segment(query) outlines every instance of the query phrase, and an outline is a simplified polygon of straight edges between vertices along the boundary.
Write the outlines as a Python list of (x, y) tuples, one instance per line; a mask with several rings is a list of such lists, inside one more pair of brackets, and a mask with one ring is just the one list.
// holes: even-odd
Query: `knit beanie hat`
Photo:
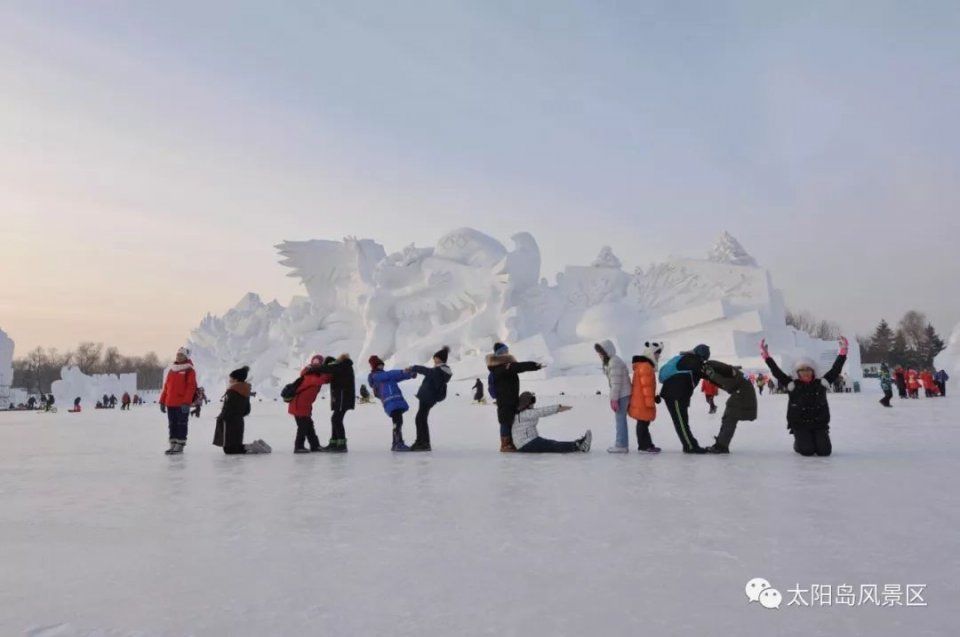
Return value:
[(710, 359), (711, 351), (708, 345), (703, 344), (699, 344), (693, 349), (693, 353), (705, 360)]
[(177, 351), (178, 356), (182, 355), (186, 358), (190, 358), (190, 350), (186, 347), (180, 347)]
[(371, 355), (368, 360), (369, 366), (370, 364), (371, 369), (375, 369), (384, 365), (384, 361), (376, 355)]
[(443, 363), (447, 363), (449, 352), (450, 350), (448, 346), (444, 346), (432, 356), (439, 360)]
[(241, 382), (245, 382), (248, 376), (249, 368), (248, 366), (244, 366), (235, 370), (230, 373), (230, 378)]
[(324, 358), (322, 354), (316, 354), (310, 358), (309, 364), (312, 366), (318, 366), (323, 364)]
[(536, 400), (536, 396), (532, 393), (528, 391), (524, 391), (519, 395), (518, 404), (518, 411), (523, 411), (531, 407), (535, 404)]
[(505, 355), (509, 353), (509, 349), (507, 345), (500, 342), (496, 342), (493, 347), (494, 354), (500, 356)]

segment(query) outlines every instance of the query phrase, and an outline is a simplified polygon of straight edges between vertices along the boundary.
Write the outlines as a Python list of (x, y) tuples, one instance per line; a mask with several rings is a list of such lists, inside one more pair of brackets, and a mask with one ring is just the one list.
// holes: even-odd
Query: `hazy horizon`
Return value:
[(287, 4), (282, 11), (242, 2), (223, 7), (179, 2), (112, 6), (11, 2), (0, 7), (0, 136), (0, 268), (6, 275), (0, 302), (0, 327), (16, 341), (18, 357), (38, 345), (70, 349), (82, 340), (103, 341), (131, 354), (155, 350), (162, 358), (182, 343), (207, 311), (219, 315), (250, 291), (285, 303), (301, 290), (278, 263), (273, 244), (290, 239), (368, 237), (395, 251), (407, 244), (430, 245), (446, 230), (468, 225), (502, 240), (524, 229), (538, 238), (548, 279), (566, 264), (587, 264), (608, 244), (630, 270), (675, 254), (703, 257), (721, 230), (729, 230), (770, 273), (789, 304), (865, 336), (882, 316), (893, 324), (909, 308), (925, 312), (945, 338), (960, 319), (960, 301), (949, 291), (960, 273), (958, 201), (960, 178), (960, 6), (952, 3), (773, 6), (756, 2), (616, 7), (585, 2), (479, 3), (426, 2), (405, 9), (374, 3)]

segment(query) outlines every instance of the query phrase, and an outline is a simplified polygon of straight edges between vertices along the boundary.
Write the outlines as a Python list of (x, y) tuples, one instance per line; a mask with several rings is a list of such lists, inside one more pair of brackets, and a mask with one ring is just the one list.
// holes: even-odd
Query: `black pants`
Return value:
[(890, 406), (890, 402), (893, 396), (892, 389), (884, 389), (884, 397), (880, 401), (883, 405), (888, 407)]
[(688, 452), (701, 446), (693, 435), (689, 425), (688, 411), (689, 407), (689, 400), (668, 399), (664, 398), (669, 413), (673, 422), (676, 431), (684, 450)]
[(415, 418), (416, 428), (416, 443), (430, 445), (430, 435), (428, 419), (430, 410), (435, 406), (435, 403), (420, 401), (418, 410)]
[(940, 391), (940, 396), (945, 398), (946, 394), (946, 382), (944, 381), (938, 381), (937, 385)]
[(830, 438), (828, 429), (818, 429), (814, 430), (804, 429), (797, 429), (793, 433), (795, 439), (794, 446), (794, 451), (804, 456), (830, 456), (832, 452), (832, 444)]
[(297, 431), (295, 441), (295, 449), (305, 449), (305, 442), (309, 443), (311, 450), (321, 449), (320, 442), (316, 432), (313, 419), (309, 417), (295, 417), (297, 427)]
[(736, 431), (738, 419), (725, 413), (721, 420), (721, 427), (717, 436), (716, 441), (719, 446), (729, 449), (729, 446)]
[(402, 432), (403, 420), (403, 412), (399, 410), (391, 412), (390, 416), (393, 423), (393, 440), (395, 443), (399, 442), (403, 442)]
[(331, 440), (345, 440), (346, 438), (344, 424), (345, 411), (335, 410), (331, 413)]
[(907, 398), (907, 390), (905, 384), (902, 384), (898, 383), (897, 385), (898, 393), (900, 398), (903, 399)]
[(537, 437), (532, 440), (519, 449), (518, 452), (529, 453), (567, 453), (579, 451), (579, 447), (577, 442), (570, 442), (558, 441)]
[(716, 412), (717, 408), (713, 395), (705, 395), (706, 401), (709, 406), (709, 413), (712, 414)]
[(498, 417), (498, 421), (500, 425), (500, 437), (511, 437), (512, 433), (512, 427), (516, 414), (516, 403), (505, 403), (501, 400), (498, 400), (497, 407)]
[(638, 449), (642, 451), (649, 449), (655, 446), (652, 440), (649, 429), (650, 423), (649, 421), (642, 421), (638, 420), (636, 424), (636, 432), (638, 444)]

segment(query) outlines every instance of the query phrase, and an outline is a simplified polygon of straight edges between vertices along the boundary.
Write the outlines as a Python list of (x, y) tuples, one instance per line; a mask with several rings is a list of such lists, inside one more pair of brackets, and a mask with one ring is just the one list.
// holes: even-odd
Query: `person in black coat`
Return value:
[(709, 360), (704, 365), (704, 376), (711, 382), (730, 394), (726, 402), (724, 412), (721, 418), (721, 427), (715, 439), (715, 444), (705, 450), (709, 453), (715, 453), (724, 454), (729, 453), (729, 447), (739, 421), (754, 421), (757, 417), (757, 393), (753, 384), (743, 373), (741, 368), (717, 361)]
[(411, 368), (414, 372), (424, 377), (416, 395), (419, 401), (419, 407), (416, 416), (416, 440), (410, 447), (410, 451), (431, 451), (431, 445), (428, 419), (430, 411), (435, 405), (445, 399), (447, 392), (447, 385), (452, 376), (452, 370), (446, 365), (450, 349), (445, 346), (433, 355), (433, 368), (416, 365)]
[(231, 372), (230, 377), (230, 383), (224, 395), (221, 411), (216, 421), (213, 444), (222, 447), (225, 454), (232, 455), (251, 453), (268, 453), (272, 450), (264, 441), (258, 440), (248, 445), (243, 444), (244, 429), (245, 425), (244, 418), (249, 414), (251, 409), (250, 405), (251, 385), (246, 380), (250, 369), (245, 366)]
[(805, 358), (799, 359), (794, 366), (797, 378), (791, 377), (782, 371), (771, 356), (765, 340), (761, 340), (761, 353), (772, 374), (787, 387), (788, 399), (787, 421), (788, 429), (795, 439), (794, 450), (804, 456), (829, 456), (832, 452), (832, 445), (829, 434), (830, 412), (827, 397), (827, 390), (838, 378), (845, 362), (848, 349), (848, 340), (841, 336), (839, 340), (839, 353), (832, 367), (823, 377), (818, 379), (813, 361)]
[(347, 441), (345, 433), (344, 420), (346, 412), (355, 408), (356, 401), (355, 390), (355, 374), (352, 360), (347, 352), (334, 359), (328, 356), (323, 365), (309, 367), (307, 373), (312, 374), (329, 374), (332, 379), (330, 383), (331, 429), (331, 436), (328, 446), (320, 450), (329, 452), (342, 453), (347, 452)]
[(472, 389), (474, 389), (474, 394), (473, 398), (474, 402), (479, 403), (484, 402), (484, 386), (481, 380), (478, 377)]
[(703, 454), (707, 451), (700, 446), (689, 425), (689, 408), (691, 397), (703, 378), (704, 365), (710, 356), (710, 348), (704, 344), (699, 344), (691, 351), (681, 353), (660, 366), (659, 378), (661, 382), (661, 389), (658, 398), (665, 403), (685, 453)]
[(543, 365), (534, 361), (519, 362), (510, 354), (507, 345), (498, 342), (494, 346), (494, 353), (486, 357), (487, 367), (490, 373), (491, 395), (496, 395), (498, 420), (500, 426), (501, 452), (512, 452), (517, 450), (512, 441), (512, 427), (517, 413), (519, 401), (519, 374), (542, 369)]

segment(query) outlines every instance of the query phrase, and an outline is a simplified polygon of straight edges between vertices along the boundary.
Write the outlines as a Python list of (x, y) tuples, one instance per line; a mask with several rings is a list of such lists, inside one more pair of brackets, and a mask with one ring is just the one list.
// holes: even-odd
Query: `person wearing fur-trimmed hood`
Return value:
[(830, 413), (827, 397), (827, 390), (839, 377), (847, 357), (848, 347), (847, 339), (841, 336), (839, 340), (839, 353), (834, 363), (828, 372), (818, 379), (815, 364), (810, 358), (802, 357), (794, 363), (795, 378), (783, 372), (771, 356), (765, 339), (760, 343), (761, 354), (772, 374), (786, 386), (788, 397), (787, 423), (789, 432), (795, 437), (794, 450), (804, 456), (829, 456), (832, 452), (832, 443), (829, 435)]
[(189, 357), (190, 351), (184, 347), (180, 347), (177, 352), (174, 363), (168, 371), (159, 400), (161, 411), (167, 414), (170, 447), (165, 453), (169, 455), (182, 453), (187, 441), (189, 413), (195, 398), (197, 387), (196, 373), (192, 362)]
[(450, 347), (444, 346), (433, 355), (433, 367), (427, 367), (419, 365), (411, 366), (413, 371), (424, 378), (416, 395), (420, 404), (415, 418), (416, 428), (416, 440), (410, 447), (410, 451), (431, 451), (429, 424), (428, 420), (431, 409), (438, 403), (444, 400), (447, 394), (447, 385), (452, 377), (452, 372), (447, 363)]
[(221, 411), (216, 421), (213, 444), (222, 447), (225, 454), (229, 455), (269, 453), (273, 450), (264, 441), (259, 439), (249, 444), (243, 444), (244, 428), (244, 420), (251, 410), (250, 404), (251, 386), (247, 381), (249, 367), (244, 366), (230, 373), (228, 386), (223, 398)]
[(627, 453), (629, 449), (628, 444), (628, 434), (627, 415), (632, 387), (629, 371), (624, 361), (617, 354), (615, 346), (611, 340), (607, 339), (593, 345), (594, 349), (601, 360), (604, 373), (608, 381), (609, 389), (609, 405), (614, 414), (615, 426), (615, 444), (606, 450), (611, 453)]

